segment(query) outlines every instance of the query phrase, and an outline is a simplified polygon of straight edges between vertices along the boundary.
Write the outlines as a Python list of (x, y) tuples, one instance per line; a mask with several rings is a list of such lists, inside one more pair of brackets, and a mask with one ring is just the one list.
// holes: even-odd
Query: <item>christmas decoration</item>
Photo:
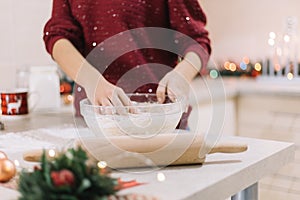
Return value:
[(235, 76), (242, 77), (240, 76), (247, 77), (253, 77), (253, 78), (258, 76), (261, 75), (262, 71), (262, 62), (250, 62), (250, 59), (246, 56), (245, 56), (240, 63), (229, 61), (224, 62), (223, 64), (220, 64), (219, 69), (220, 75), (223, 76)]
[(6, 182), (8, 181), (15, 176), (16, 172), (16, 168), (13, 162), (7, 159), (0, 159), (0, 182)]
[(40, 167), (35, 167), (33, 172), (22, 171), (19, 178), (18, 190), (21, 194), (20, 200), (40, 199), (47, 200), (103, 200), (114, 194), (119, 190), (135, 186), (141, 184), (134, 181), (126, 181), (126, 182), (110, 177), (108, 173), (103, 173), (103, 169), (99, 168), (96, 163), (88, 164), (88, 160), (86, 152), (83, 149), (79, 148), (77, 149), (70, 149), (66, 152), (55, 157), (51, 159), (47, 159), (46, 152), (44, 151), (41, 161)]
[(62, 94), (61, 97), (62, 95), (63, 103), (66, 105), (68, 105), (72, 103), (73, 101), (73, 96), (70, 94)]
[(4, 152), (0, 151), (0, 160), (5, 159), (7, 159), (7, 156)]
[(53, 183), (56, 187), (65, 186), (73, 186), (75, 182), (74, 174), (69, 170), (63, 169), (65, 170), (57, 171), (52, 171), (51, 174), (51, 178), (53, 182)]
[(70, 82), (63, 80), (61, 80), (60, 83), (60, 94), (71, 94), (72, 92), (72, 84)]

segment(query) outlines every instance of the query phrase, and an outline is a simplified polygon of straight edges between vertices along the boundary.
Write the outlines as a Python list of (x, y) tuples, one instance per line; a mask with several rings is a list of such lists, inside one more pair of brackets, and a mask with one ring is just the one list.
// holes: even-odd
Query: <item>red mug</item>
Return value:
[(28, 114), (29, 109), (28, 106), (28, 93), (27, 89), (14, 89), (16, 90), (0, 91), (1, 99), (0, 97), (1, 111), (2, 115), (21, 115)]

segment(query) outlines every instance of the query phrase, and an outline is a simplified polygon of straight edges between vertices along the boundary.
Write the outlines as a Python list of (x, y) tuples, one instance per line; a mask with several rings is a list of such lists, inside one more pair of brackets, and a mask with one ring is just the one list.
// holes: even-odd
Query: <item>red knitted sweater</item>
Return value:
[[(108, 38), (126, 30), (143, 27), (160, 27), (175, 30), (187, 35), (192, 38), (203, 47), (204, 51), (196, 51), (205, 65), (211, 50), (207, 30), (205, 29), (206, 21), (206, 17), (197, 0), (113, 0), (109, 1), (99, 0), (53, 0), (53, 8), (51, 17), (45, 26), (44, 31), (44, 39), (47, 51), (52, 54), (53, 46), (58, 39), (65, 38), (71, 41), (80, 52), (85, 57), (98, 45)], [(121, 56), (111, 63), (103, 74), (107, 80), (115, 84), (127, 72), (134, 67), (148, 63), (159, 63), (173, 68), (176, 64), (178, 55), (166, 51), (155, 49), (143, 49), (135, 51), (129, 52)], [(139, 92), (155, 92), (156, 88), (156, 84), (147, 84), (136, 89)], [(84, 91), (75, 89), (76, 107), (78, 107), (78, 101), (86, 96)], [(156, 76), (147, 70), (139, 75), (138, 79), (144, 79), (151, 76)], [(126, 92), (126, 82), (120, 85)], [(186, 46), (183, 51), (187, 51), (192, 46)], [(153, 80), (154, 83), (160, 80)]]

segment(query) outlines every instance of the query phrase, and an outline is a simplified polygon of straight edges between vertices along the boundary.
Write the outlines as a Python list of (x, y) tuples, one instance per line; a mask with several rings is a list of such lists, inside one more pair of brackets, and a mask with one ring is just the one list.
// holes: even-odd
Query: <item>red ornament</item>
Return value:
[(75, 179), (74, 175), (70, 170), (64, 169), (60, 171), (52, 171), (51, 174), (52, 181), (54, 185), (58, 187), (63, 186), (70, 186), (74, 185), (75, 181)]
[(72, 87), (70, 83), (66, 82), (62, 82), (60, 85), (60, 93), (63, 94), (70, 94), (72, 91)]

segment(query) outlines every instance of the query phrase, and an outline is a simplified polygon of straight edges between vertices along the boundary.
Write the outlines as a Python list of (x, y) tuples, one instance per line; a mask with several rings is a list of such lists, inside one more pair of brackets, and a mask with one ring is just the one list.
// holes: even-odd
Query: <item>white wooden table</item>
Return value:
[[(195, 165), (175, 167), (169, 167), (149, 172), (113, 172), (114, 176), (120, 177), (126, 180), (130, 180), (135, 179), (139, 182), (144, 182), (146, 184), (121, 191), (121, 194), (130, 193), (139, 193), (153, 196), (163, 200), (181, 200), (185, 199), (210, 200), (223, 200), (247, 188), (255, 193), (257, 189), (256, 184), (259, 180), (265, 176), (275, 172), (294, 158), (294, 144), (281, 142), (230, 136), (224, 139), (234, 142), (248, 143), (248, 151), (236, 154), (212, 154), (206, 157), (206, 162), (202, 165)], [(6, 125), (6, 131), (0, 132), (0, 139), (3, 134), (24, 130), (25, 131), (38, 128), (47, 128), (63, 126), (74, 122), (71, 114), (63, 113), (64, 114), (53, 113), (51, 114), (33, 114), (24, 119), (12, 120), (3, 120)], [(6, 188), (0, 187), (0, 200), (17, 199), (18, 192)], [(166, 178), (164, 181), (160, 181), (156, 178), (158, 174)], [(5, 150), (12, 152), (14, 147)], [(239, 199), (240, 197), (236, 196), (232, 199)]]
[[(125, 193), (135, 192), (152, 195), (167, 200), (171, 199), (174, 200), (191, 199), (200, 200), (223, 200), (247, 188), (253, 194), (237, 195), (232, 199), (245, 199), (254, 200), (253, 192), (257, 189), (257, 183), (262, 177), (275, 172), (293, 159), (294, 153), (294, 148), (292, 144), (279, 142), (247, 138), (231, 137), (232, 142), (241, 142), (246, 143), (250, 146), (247, 152), (236, 154), (214, 154), (207, 156), (206, 161), (202, 166), (196, 165), (192, 166), (172, 167), (168, 167), (159, 171), (155, 171), (151, 173), (137, 174), (119, 173), (121, 177), (130, 179), (134, 178), (147, 184), (134, 188), (123, 191)], [(163, 173), (165, 176), (165, 181), (161, 182), (157, 180), (157, 173)]]

